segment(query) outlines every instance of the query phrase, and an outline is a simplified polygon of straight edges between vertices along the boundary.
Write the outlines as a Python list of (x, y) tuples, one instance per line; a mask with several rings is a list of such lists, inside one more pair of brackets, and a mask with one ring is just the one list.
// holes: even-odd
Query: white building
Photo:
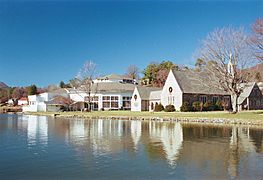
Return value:
[(120, 110), (118, 109), (130, 110), (131, 108), (131, 98), (133, 91), (136, 86), (136, 85), (132, 83), (116, 82), (101, 82), (97, 83), (93, 83), (90, 92), (87, 92), (83, 90), (79, 89), (67, 89), (70, 99), (74, 101), (76, 103), (81, 103), (76, 110), (80, 110), (84, 108), (88, 108), (89, 97), (90, 99), (91, 97), (91, 109), (94, 110)]
[(188, 102), (191, 106), (192, 103), (197, 101), (205, 103), (208, 101), (215, 103), (219, 100), (223, 101), (230, 106), (230, 98), (229, 94), (224, 91), (225, 90), (220, 89), (211, 83), (206, 83), (213, 80), (209, 79), (209, 75), (202, 72), (198, 72), (191, 70), (182, 70), (178, 71), (174, 70), (170, 70), (164, 86), (162, 89), (159, 89), (147, 87), (135, 88), (133, 93), (132, 100), (131, 111), (144, 111), (153, 110), (157, 103), (161, 103), (164, 107), (168, 105), (173, 105), (177, 111), (180, 111), (180, 107), (182, 106), (184, 102)]
[(8, 99), (8, 102), (6, 102), (10, 105), (13, 105), (14, 103), (12, 99)]
[(18, 105), (23, 106), (24, 105), (28, 105), (28, 98), (24, 97), (20, 98), (18, 101)]
[(52, 99), (53, 101), (55, 97), (59, 96), (68, 97), (68, 95), (66, 91), (62, 89), (63, 90), (59, 90), (52, 92), (47, 92), (36, 95), (32, 95), (28, 96), (28, 105), (22, 107), (23, 112), (38, 112), (40, 111), (45, 112), (50, 111), (52, 112), (59, 111), (61, 107), (61, 104), (56, 104), (52, 103)]
[(153, 111), (156, 104), (157, 103), (159, 104), (161, 100), (161, 88), (149, 87), (137, 86), (137, 88), (136, 86), (132, 95), (131, 104), (131, 111)]

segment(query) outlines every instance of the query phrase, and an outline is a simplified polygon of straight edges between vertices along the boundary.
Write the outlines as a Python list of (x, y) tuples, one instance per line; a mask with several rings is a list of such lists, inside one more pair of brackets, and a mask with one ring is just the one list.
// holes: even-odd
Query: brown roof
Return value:
[(173, 70), (173, 73), (183, 93), (200, 94), (213, 94), (224, 95), (228, 94), (227, 92), (220, 88), (220, 85), (215, 82), (219, 81), (214, 77), (212, 77), (209, 73), (205, 72), (199, 72), (192, 70), (183, 70), (177, 71), (179, 70)]

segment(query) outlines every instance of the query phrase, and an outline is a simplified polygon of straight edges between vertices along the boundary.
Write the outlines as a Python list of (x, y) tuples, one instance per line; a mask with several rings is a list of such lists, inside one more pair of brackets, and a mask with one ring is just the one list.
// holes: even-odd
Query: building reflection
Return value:
[(48, 141), (48, 121), (46, 116), (27, 116), (27, 136), (28, 146), (39, 145), (47, 145)]
[(140, 141), (141, 136), (142, 132), (141, 131), (142, 127), (140, 126), (142, 126), (141, 121), (131, 121), (130, 126), (131, 132), (131, 136), (134, 144), (134, 148), (137, 149), (138, 142)]
[(255, 148), (256, 149), (253, 142), (250, 138), (250, 129), (249, 127), (245, 128), (243, 127), (233, 126), (232, 129), (231, 138), (230, 136), (229, 153), (229, 164), (228, 171), (231, 178), (237, 178), (239, 174), (239, 170), (238, 168), (241, 160), (247, 163), (247, 159), (246, 157), (248, 153), (250, 153), (255, 152)]
[(149, 133), (151, 140), (154, 144), (157, 142), (161, 142), (162, 144), (162, 149), (164, 152), (158, 155), (164, 154), (167, 161), (171, 166), (175, 166), (176, 164), (176, 160), (177, 160), (179, 156), (179, 152), (182, 146), (183, 140), (183, 133), (182, 129), (181, 124), (177, 123), (165, 123), (151, 122), (149, 123), (150, 129), (149, 127), (150, 132)]
[[(230, 178), (239, 177), (239, 173), (240, 163), (247, 161), (246, 157), (248, 153), (262, 152), (262, 143), (263, 135), (262, 130), (257, 130), (246, 127), (225, 126), (215, 125), (185, 124), (169, 122), (139, 121), (104, 120), (100, 119), (96, 120), (70, 119), (71, 120), (54, 121), (54, 131), (64, 138), (79, 153), (91, 153), (94, 157), (105, 156), (127, 152), (134, 157), (138, 151), (147, 154), (150, 160), (162, 160), (167, 162), (171, 167), (175, 167), (179, 164), (187, 164), (189, 169), (196, 168), (202, 173), (204, 166), (211, 171), (211, 178), (229, 178), (220, 176), (227, 171)], [(33, 119), (28, 119), (28, 139), (33, 143), (37, 136), (36, 128), (47, 134), (47, 129), (45, 125)]]

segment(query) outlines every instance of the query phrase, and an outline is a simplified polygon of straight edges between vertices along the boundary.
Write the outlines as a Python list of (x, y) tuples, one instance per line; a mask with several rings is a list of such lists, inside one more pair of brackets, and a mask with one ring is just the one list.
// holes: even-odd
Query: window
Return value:
[(109, 101), (110, 100), (110, 96), (103, 96), (103, 101)]
[(130, 109), (131, 107), (131, 97), (124, 97), (122, 98), (123, 102), (123, 108), (126, 109)]
[(103, 96), (102, 100), (103, 99), (102, 103), (103, 101), (102, 105), (103, 103), (103, 108), (113, 108), (115, 109), (119, 107), (118, 103), (119, 99), (119, 97), (117, 96)]
[(154, 104), (155, 103), (151, 102), (151, 110), (154, 110)]
[(205, 96), (200, 96), (200, 102), (206, 103), (207, 101), (207, 97)]
[(102, 100), (103, 98), (103, 102), (102, 105), (103, 103), (103, 108), (110, 108), (110, 96), (103, 96)]
[(94, 96), (93, 98), (92, 96), (92, 101), (98, 101), (99, 97), (98, 99), (98, 96)]
[(89, 102), (89, 99), (91, 99), (91, 102), (96, 101), (98, 101), (98, 96), (92, 96), (88, 97), (90, 96), (85, 96), (84, 98), (85, 102)]
[(92, 102), (91, 100), (92, 104), (90, 105), (92, 106), (92, 110), (98, 110), (98, 105), (99, 97), (98, 96), (95, 96), (91, 97)]
[(111, 96), (111, 108), (118, 108), (118, 98), (119, 100), (118, 96)]
[(217, 96), (213, 96), (212, 99), (213, 104), (216, 104), (217, 100), (218, 102), (219, 97)]
[(172, 95), (168, 95), (168, 103), (169, 105), (173, 105), (174, 103), (174, 96)]
[(29, 105), (35, 105), (35, 102), (33, 101), (29, 101)]

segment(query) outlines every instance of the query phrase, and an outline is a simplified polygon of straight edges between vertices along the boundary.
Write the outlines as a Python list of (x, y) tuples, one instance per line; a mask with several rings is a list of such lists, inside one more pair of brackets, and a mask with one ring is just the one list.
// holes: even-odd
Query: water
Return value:
[(233, 126), (225, 127), (221, 125), (198, 125), (167, 122), (154, 122), (107, 120), (60, 119), (42, 116), (16, 115), (0, 114), (0, 179), (263, 179), (263, 129), (257, 128)]

